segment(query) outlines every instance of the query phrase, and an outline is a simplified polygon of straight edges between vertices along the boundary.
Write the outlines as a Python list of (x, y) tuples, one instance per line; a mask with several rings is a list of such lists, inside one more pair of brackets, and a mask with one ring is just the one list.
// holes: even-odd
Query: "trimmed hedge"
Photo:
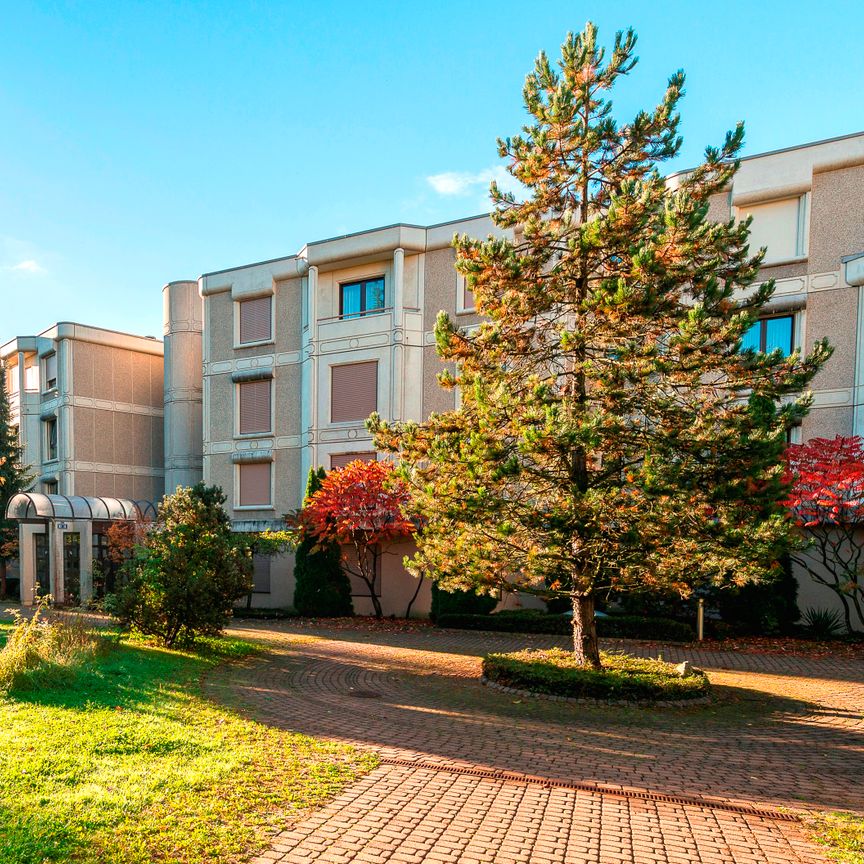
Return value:
[(659, 660), (637, 658), (615, 653), (601, 653), (603, 669), (597, 670), (577, 665), (572, 653), (559, 649), (544, 650), (526, 650), (504, 654), (488, 654), (483, 661), (483, 673), (485, 678), (500, 685), (536, 693), (563, 697), (637, 701), (676, 701), (700, 698), (708, 695), (710, 687), (707, 677), (699, 670), (683, 678), (673, 665)]
[(498, 603), (498, 598), (487, 594), (478, 594), (473, 591), (466, 590), (448, 591), (440, 588), (437, 583), (433, 581), (431, 589), (431, 601), (430, 618), (435, 622), (440, 616), (453, 615), (472, 615), (488, 617)]
[[(571, 635), (572, 623), (570, 617), (548, 614), (533, 610), (501, 611), (493, 615), (439, 614), (436, 624), (441, 627), (458, 629), (529, 633), (556, 635)], [(695, 637), (694, 629), (687, 624), (670, 619), (615, 615), (595, 619), (599, 638), (623, 638), (683, 642), (693, 641)]]

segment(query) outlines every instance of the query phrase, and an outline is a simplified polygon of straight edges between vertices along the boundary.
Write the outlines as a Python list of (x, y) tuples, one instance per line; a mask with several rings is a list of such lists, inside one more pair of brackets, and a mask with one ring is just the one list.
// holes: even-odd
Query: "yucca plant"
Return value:
[(839, 611), (831, 609), (810, 607), (802, 614), (802, 621), (807, 634), (817, 641), (825, 641), (836, 637), (844, 628), (843, 618)]

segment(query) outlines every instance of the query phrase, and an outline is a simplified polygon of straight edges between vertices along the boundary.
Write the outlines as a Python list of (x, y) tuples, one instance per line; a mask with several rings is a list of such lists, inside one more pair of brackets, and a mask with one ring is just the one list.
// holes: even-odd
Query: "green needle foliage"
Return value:
[[(341, 551), (337, 542), (320, 543), (313, 537), (305, 535), (296, 546), (294, 571), (295, 579), (294, 607), (299, 614), (305, 616), (339, 617), (353, 615), (353, 608), (350, 582), (341, 565)], [(322, 467), (310, 469), (304, 500), (304, 506), (320, 488), (327, 471)]]
[(678, 103), (683, 94), (684, 74), (674, 73), (658, 105), (620, 126), (613, 118), (610, 90), (636, 65), (634, 32), (618, 33), (607, 57), (590, 22), (582, 33), (567, 36), (557, 70), (541, 52), (523, 90), (530, 121), (521, 135), (499, 141), (499, 153), (528, 194), (524, 202), (492, 185), (495, 223), (516, 239), (456, 237), (457, 270), (464, 275), (486, 322), (473, 334), (460, 331), (444, 312), (435, 324), (438, 354), (457, 369), (439, 376), (443, 386), (461, 390), (461, 410), (433, 416), (425, 423), (386, 424), (374, 415), (368, 423), (380, 448), (398, 454), (422, 521), (413, 569), (432, 574), (444, 587), (515, 590), (570, 596), (573, 608), (574, 652), (579, 663), (601, 666), (594, 621), (594, 597), (610, 588), (673, 589), (685, 596), (703, 584), (741, 584), (765, 577), (786, 544), (789, 525), (778, 503), (783, 487), (781, 458), (788, 430), (809, 408), (808, 384), (831, 352), (821, 341), (809, 356), (741, 352), (741, 339), (772, 295), (773, 283), (754, 285), (764, 252), (748, 249), (749, 223), (709, 221), (709, 203), (727, 189), (737, 169), (744, 128), (740, 125), (692, 171), (666, 180), (659, 168), (680, 151)]
[(18, 431), (11, 423), (11, 412), (6, 384), (5, 368), (0, 367), (0, 599), (5, 599), (7, 592), (7, 568), (9, 561), (18, 556), (18, 522), (5, 518), (7, 505), (13, 496), (28, 488), (32, 479), (23, 463), (23, 449), (19, 442)]

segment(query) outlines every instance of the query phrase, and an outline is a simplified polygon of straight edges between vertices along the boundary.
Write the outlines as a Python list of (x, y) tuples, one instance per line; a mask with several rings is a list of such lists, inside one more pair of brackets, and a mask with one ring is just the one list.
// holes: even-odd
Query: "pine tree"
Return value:
[[(349, 616), (353, 614), (350, 582), (341, 565), (341, 551), (338, 544), (332, 542), (320, 544), (312, 537), (303, 536), (295, 550), (295, 583), (294, 606), (300, 615), (330, 617)], [(304, 507), (321, 485), (326, 473), (323, 467), (316, 469), (312, 467), (309, 474), (304, 499)]]
[(11, 425), (11, 412), (6, 383), (5, 369), (0, 366), (0, 599), (5, 599), (7, 592), (7, 569), (9, 561), (18, 556), (18, 523), (6, 518), (7, 505), (14, 495), (28, 488), (32, 479), (23, 463), (23, 449), (20, 444), (17, 429)]
[(373, 416), (368, 423), (380, 448), (398, 454), (423, 524), (412, 568), (432, 574), (444, 587), (516, 590), (569, 596), (573, 610), (574, 654), (580, 663), (600, 667), (593, 607), (599, 591), (671, 587), (684, 597), (702, 584), (741, 584), (765, 577), (785, 545), (789, 525), (777, 503), (783, 492), (781, 459), (788, 429), (808, 411), (809, 395), (800, 396), (831, 351), (821, 342), (808, 357), (741, 351), (741, 338), (771, 296), (774, 283), (754, 284), (764, 252), (748, 250), (749, 223), (708, 221), (709, 199), (727, 188), (737, 169), (744, 128), (740, 125), (693, 170), (668, 183), (658, 169), (680, 151), (678, 102), (683, 94), (684, 73), (673, 74), (657, 107), (620, 126), (614, 118), (608, 91), (636, 65), (634, 32), (618, 33), (608, 59), (590, 22), (582, 33), (566, 37), (557, 71), (542, 52), (522, 91), (531, 122), (520, 135), (499, 141), (499, 154), (527, 192), (524, 202), (492, 185), (495, 224), (514, 231), (515, 240), (456, 238), (457, 269), (466, 279), (485, 322), (474, 334), (458, 330), (444, 312), (435, 323), (438, 354), (457, 369), (439, 376), (443, 386), (461, 389), (461, 410), (433, 416), (425, 423), (387, 424)]

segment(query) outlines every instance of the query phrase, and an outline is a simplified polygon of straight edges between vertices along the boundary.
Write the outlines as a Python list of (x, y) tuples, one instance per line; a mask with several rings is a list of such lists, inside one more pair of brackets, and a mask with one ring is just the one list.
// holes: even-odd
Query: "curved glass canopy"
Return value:
[(153, 503), (141, 500), (137, 501), (107, 497), (70, 496), (29, 492), (15, 494), (10, 500), (6, 510), (6, 518), (20, 520), (44, 519), (93, 520), (113, 521), (142, 519), (149, 520), (156, 518), (156, 508)]

